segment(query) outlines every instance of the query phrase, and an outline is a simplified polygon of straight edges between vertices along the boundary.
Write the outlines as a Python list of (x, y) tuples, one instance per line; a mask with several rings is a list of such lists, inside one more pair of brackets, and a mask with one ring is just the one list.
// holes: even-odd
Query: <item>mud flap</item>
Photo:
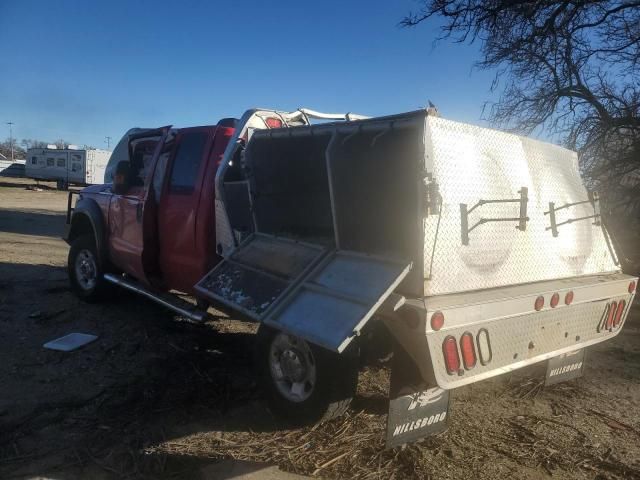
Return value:
[(548, 360), (547, 365), (547, 369), (545, 379), (545, 385), (547, 386), (581, 377), (584, 372), (584, 367), (586, 356), (586, 350), (582, 349), (576, 351), (563, 354)]
[(443, 432), (448, 428), (448, 416), (450, 395), (448, 391), (436, 386), (429, 388), (423, 380), (417, 367), (413, 361), (399, 345), (395, 342), (390, 385), (390, 398), (387, 424), (386, 447), (390, 448), (416, 441), (422, 438)]

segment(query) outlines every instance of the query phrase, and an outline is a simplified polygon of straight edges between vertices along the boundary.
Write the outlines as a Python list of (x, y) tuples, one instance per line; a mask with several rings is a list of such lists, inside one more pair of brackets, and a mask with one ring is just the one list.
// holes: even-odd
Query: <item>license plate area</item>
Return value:
[(547, 368), (545, 378), (545, 385), (549, 386), (566, 381), (581, 377), (583, 375), (586, 356), (586, 349), (581, 349), (576, 351), (563, 354), (549, 359), (547, 363)]
[[(447, 389), (454, 388), (488, 378), (568, 353), (576, 351), (611, 338), (618, 334), (623, 323), (623, 319), (619, 327), (611, 331), (597, 331), (608, 302), (618, 298), (583, 303), (559, 309), (553, 309), (512, 317), (499, 319), (428, 333), (427, 338), (436, 380), (439, 386)], [(443, 353), (443, 343), (446, 338), (453, 337), (457, 342), (458, 354), (462, 360), (460, 341), (462, 335), (468, 332), (473, 336), (476, 355), (479, 355), (478, 339), (483, 337), (478, 335), (482, 331), (487, 331), (491, 352), (491, 361), (485, 362), (477, 361), (473, 367), (468, 369), (463, 366), (456, 372), (448, 374)]]

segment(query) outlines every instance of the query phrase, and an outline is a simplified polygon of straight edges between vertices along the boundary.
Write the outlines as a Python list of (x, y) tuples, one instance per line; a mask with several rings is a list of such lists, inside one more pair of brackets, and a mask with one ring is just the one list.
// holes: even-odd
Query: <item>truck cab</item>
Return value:
[(120, 272), (128, 275), (145, 287), (161, 291), (178, 290), (191, 294), (193, 284), (216, 263), (218, 258), (212, 241), (215, 219), (213, 200), (215, 175), (236, 124), (235, 119), (224, 119), (216, 125), (176, 129), (169, 126), (155, 129), (137, 129), (127, 132), (116, 148), (105, 173), (106, 184), (86, 188), (80, 192), (74, 209), (69, 212), (67, 240), (72, 246), (71, 253), (77, 256), (70, 260), (69, 271), (74, 287), (83, 298), (89, 299), (99, 294), (104, 281), (99, 273)]
[(105, 275), (113, 282), (123, 282), (122, 276), (135, 283), (137, 291), (150, 290), (150, 295), (174, 290), (198, 296), (194, 286), (217, 263), (251, 233), (253, 226), (251, 214), (248, 182), (242, 163), (245, 146), (256, 130), (309, 125), (311, 118), (347, 120), (363, 117), (347, 114), (322, 114), (311, 110), (301, 109), (294, 112), (282, 112), (264, 109), (249, 109), (240, 119), (226, 118), (214, 125), (183, 128), (131, 128), (117, 144), (105, 170), (104, 184), (87, 187), (79, 192), (70, 192), (65, 239), (70, 244), (69, 275), (74, 289), (83, 299), (90, 300), (100, 297), (105, 285)]

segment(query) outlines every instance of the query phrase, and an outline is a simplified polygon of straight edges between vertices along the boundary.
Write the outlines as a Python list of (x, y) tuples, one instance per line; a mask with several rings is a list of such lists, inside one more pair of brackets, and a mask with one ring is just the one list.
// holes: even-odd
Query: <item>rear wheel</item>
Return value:
[(79, 297), (84, 300), (89, 302), (93, 302), (102, 298), (107, 290), (108, 286), (103, 278), (103, 273), (98, 260), (97, 251), (93, 235), (89, 234), (85, 234), (79, 236), (72, 242), (68, 258), (68, 274), (72, 288)]
[(303, 424), (327, 420), (340, 416), (346, 412), (356, 391), (358, 376), (358, 357), (352, 352), (337, 354), (311, 344), (300, 338), (274, 329), (261, 323), (258, 333), (257, 364), (262, 385), (266, 392), (269, 405), (274, 413), (290, 423)]

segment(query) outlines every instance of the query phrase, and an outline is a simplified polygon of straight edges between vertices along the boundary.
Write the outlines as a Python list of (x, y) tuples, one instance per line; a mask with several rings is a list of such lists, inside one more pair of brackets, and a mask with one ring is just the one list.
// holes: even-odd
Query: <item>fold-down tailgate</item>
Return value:
[(410, 270), (410, 262), (323, 247), (319, 245), (294, 241), (262, 234), (252, 234), (229, 258), (222, 261), (195, 286), (201, 295), (229, 306), (259, 321), (299, 336), (313, 343), (334, 351), (342, 352), (383, 302), (389, 296)]

